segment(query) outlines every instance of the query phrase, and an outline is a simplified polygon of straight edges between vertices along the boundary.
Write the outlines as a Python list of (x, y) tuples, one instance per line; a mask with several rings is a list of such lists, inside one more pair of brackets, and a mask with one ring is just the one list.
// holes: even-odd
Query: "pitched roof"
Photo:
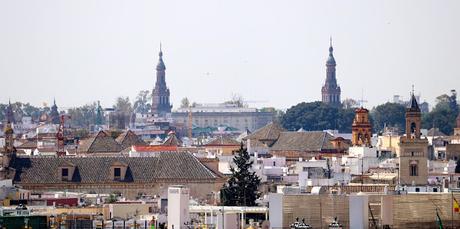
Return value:
[(253, 133), (248, 135), (245, 139), (249, 139), (266, 140), (277, 140), (281, 132), (285, 131), (287, 130), (283, 128), (279, 122), (271, 122), (265, 126), (253, 132)]
[(207, 146), (239, 146), (240, 144), (241, 143), (236, 140), (227, 136), (220, 136), (212, 140), (206, 144), (204, 145)]
[(125, 149), (134, 145), (147, 145), (147, 143), (140, 138), (140, 137), (130, 130), (127, 130), (118, 136), (115, 140), (121, 145), (122, 149)]
[(103, 131), (99, 131), (96, 135), (87, 139), (82, 140), (78, 149), (79, 152), (92, 153), (118, 152), (122, 151), (123, 150), (122, 146), (109, 135), (105, 132)]
[(439, 128), (432, 128), (429, 130), (428, 131), (426, 135), (429, 137), (430, 136), (436, 136), (440, 137), (447, 136), (447, 135), (440, 131)]
[(318, 131), (308, 131), (306, 132), (281, 132), (279, 137), (277, 141), (273, 145), (270, 149), (273, 150), (299, 151), (319, 151), (331, 149), (335, 149), (330, 141), (334, 139), (333, 136), (326, 132)]
[(139, 152), (157, 152), (174, 151), (178, 151), (178, 147), (176, 146), (158, 145), (148, 145), (142, 146), (136, 145), (138, 146), (133, 146), (134, 151)]
[(17, 157), (13, 162), (12, 167), (17, 171), (13, 182), (26, 184), (29, 183), (39, 184), (64, 183), (60, 179), (58, 170), (60, 166), (69, 164), (75, 166), (75, 170), (71, 182), (85, 184), (111, 182), (116, 182), (111, 178), (110, 171), (112, 165), (122, 164), (127, 166), (125, 178), (122, 182), (134, 182), (138, 183), (147, 182), (153, 182), (166, 179), (169, 180), (175, 179), (192, 180), (211, 180), (219, 177), (215, 174), (190, 153), (167, 152), (163, 152), (154, 157), (52, 157)]
[(170, 132), (168, 135), (168, 137), (162, 145), (167, 146), (180, 146), (182, 145), (182, 141), (181, 140), (177, 138), (176, 134), (174, 132)]
[(410, 107), (406, 109), (407, 111), (416, 112), (420, 112), (420, 109), (415, 96), (413, 92), (411, 96)]
[(37, 148), (37, 142), (35, 141), (27, 140), (27, 141), (17, 147), (19, 149), (33, 149)]

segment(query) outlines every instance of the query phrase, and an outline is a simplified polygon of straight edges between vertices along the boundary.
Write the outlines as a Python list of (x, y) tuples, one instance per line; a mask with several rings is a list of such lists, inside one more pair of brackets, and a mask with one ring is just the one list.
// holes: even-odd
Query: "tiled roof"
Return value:
[(123, 150), (122, 146), (109, 135), (105, 132), (101, 131), (94, 136), (87, 139), (82, 140), (80, 143), (78, 150), (79, 152), (90, 153), (96, 153), (115, 152), (119, 152)]
[(133, 132), (130, 130), (128, 130), (123, 133), (116, 138), (116, 142), (117, 142), (121, 145), (122, 149), (125, 149), (134, 145), (146, 145), (148, 144), (144, 141), (138, 136)]
[[(194, 181), (215, 179), (219, 177), (201, 163), (192, 155), (188, 153), (167, 152), (163, 152), (154, 157), (19, 157), (15, 159), (12, 166), (17, 171), (13, 182), (21, 184), (41, 184), (64, 183), (68, 181), (61, 181), (59, 175), (59, 167), (65, 165), (75, 165), (75, 171), (71, 182), (85, 184), (115, 182), (134, 182), (138, 183), (147, 182), (153, 182), (165, 179), (170, 180), (177, 179)], [(125, 180), (121, 181), (114, 181), (111, 179), (110, 170), (113, 164), (121, 164), (127, 166)]]
[(17, 147), (19, 149), (33, 149), (37, 148), (37, 143), (38, 142), (29, 140), (25, 142)]
[(174, 151), (178, 151), (178, 147), (176, 146), (158, 145), (148, 145), (144, 146), (133, 146), (135, 152), (155, 152)]
[(271, 122), (265, 126), (255, 131), (251, 134), (246, 137), (245, 139), (249, 139), (254, 140), (252, 139), (263, 140), (277, 140), (281, 132), (282, 132), (287, 130), (283, 128), (279, 122)]
[(167, 146), (180, 146), (182, 145), (182, 141), (181, 140), (177, 138), (176, 134), (173, 132), (172, 132), (168, 134), (168, 137), (162, 145)]
[(275, 150), (282, 151), (280, 150), (289, 151), (304, 151), (302, 152), (311, 151), (319, 151), (331, 149), (335, 149), (330, 141), (333, 140), (333, 136), (325, 132), (319, 131), (308, 131), (306, 132), (281, 132), (278, 139), (270, 149)]
[(241, 143), (236, 140), (227, 136), (218, 136), (218, 137), (212, 140), (205, 145), (206, 146), (239, 146), (240, 144)]
[(433, 136), (442, 137), (447, 136), (447, 135), (440, 131), (439, 128), (431, 128), (427, 133), (428, 138), (429, 136)]

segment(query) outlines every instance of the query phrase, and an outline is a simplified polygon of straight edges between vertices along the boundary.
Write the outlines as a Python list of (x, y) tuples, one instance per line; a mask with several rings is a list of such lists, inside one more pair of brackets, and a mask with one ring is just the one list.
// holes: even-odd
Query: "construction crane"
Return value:
[(193, 126), (192, 121), (193, 123), (192, 111), (191, 107), (189, 104), (188, 111), (188, 128), (187, 126), (188, 131), (188, 135), (189, 141), (191, 141), (193, 136), (192, 135), (192, 130)]
[(70, 119), (72, 117), (68, 115), (61, 115), (60, 118), (60, 122), (58, 130), (56, 134), (57, 144), (57, 154), (58, 156), (62, 156), (66, 154), (65, 149), (65, 145), (64, 126), (66, 117), (68, 119)]

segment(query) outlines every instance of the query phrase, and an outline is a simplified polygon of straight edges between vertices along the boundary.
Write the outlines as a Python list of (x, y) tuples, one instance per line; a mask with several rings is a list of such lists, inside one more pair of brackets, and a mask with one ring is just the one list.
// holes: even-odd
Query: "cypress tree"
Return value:
[(221, 201), (224, 206), (256, 206), (256, 201), (260, 195), (258, 188), (260, 184), (260, 179), (255, 173), (252, 169), (253, 162), (250, 158), (249, 154), (242, 144), (237, 153), (233, 159), (235, 166), (231, 166), (230, 170), (232, 174), (226, 184), (222, 187), (221, 192)]

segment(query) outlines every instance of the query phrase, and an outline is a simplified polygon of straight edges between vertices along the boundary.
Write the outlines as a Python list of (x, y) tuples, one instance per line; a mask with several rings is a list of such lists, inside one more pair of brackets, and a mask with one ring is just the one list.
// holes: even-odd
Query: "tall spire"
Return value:
[(330, 45), (329, 49), (330, 55), (332, 55), (333, 49), (332, 40), (332, 36), (330, 36)]
[(8, 105), (6, 109), (6, 121), (12, 123), (16, 123), (15, 121), (13, 107), (11, 103), (11, 100), (9, 99)]
[(340, 96), (341, 92), (341, 90), (337, 83), (336, 74), (336, 63), (333, 54), (332, 37), (330, 37), (330, 43), (328, 59), (327, 58), (326, 65), (327, 69), (326, 70), (326, 79), (325, 83), (322, 88), (322, 100), (324, 103), (331, 104), (335, 106), (340, 106), (341, 102)]
[(160, 42), (159, 60), (156, 68), (156, 70), (162, 71), (160, 70), (165, 70), (166, 68), (162, 58), (163, 54), (162, 50), (162, 46)]
[(163, 114), (170, 113), (172, 107), (169, 100), (170, 94), (169, 90), (166, 85), (165, 72), (166, 68), (162, 58), (163, 57), (162, 46), (160, 42), (159, 60), (156, 68), (157, 72), (156, 73), (156, 81), (155, 86), (152, 93), (152, 114), (158, 114), (162, 115)]
[(57, 105), (56, 106), (56, 101), (54, 97), (53, 102), (53, 104), (51, 108), (50, 115), (49, 114), (50, 118), (52, 124), (60, 124), (60, 117)]
[(336, 64), (335, 59), (333, 55), (333, 48), (332, 41), (332, 37), (331, 35), (330, 40), (329, 55), (326, 65), (333, 65), (335, 66)]
[(414, 85), (412, 85), (411, 97), (410, 106), (409, 110), (412, 111), (420, 112), (420, 110), (417, 100), (415, 96), (414, 87)]

